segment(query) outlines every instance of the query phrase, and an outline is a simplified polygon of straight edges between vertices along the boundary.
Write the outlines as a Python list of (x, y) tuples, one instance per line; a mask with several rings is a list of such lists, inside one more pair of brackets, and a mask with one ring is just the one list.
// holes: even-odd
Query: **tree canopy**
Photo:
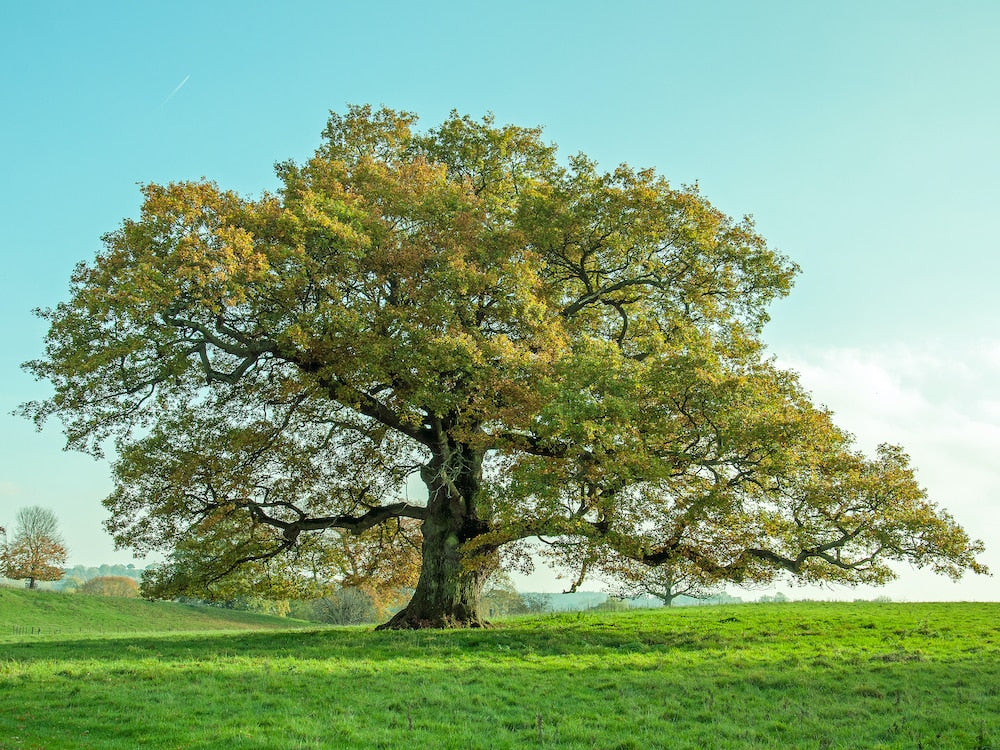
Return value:
[[(579, 572), (684, 563), (704, 581), (767, 581), (784, 572), (808, 581), (881, 582), (893, 577), (890, 561), (904, 561), (952, 576), (984, 569), (974, 557), (983, 548), (924, 495), (901, 448), (883, 445), (875, 458), (864, 456), (788, 372), (769, 361), (759, 339), (770, 302), (788, 293), (798, 267), (766, 244), (749, 218), (734, 220), (714, 208), (695, 187), (675, 186), (649, 168), (603, 171), (583, 154), (561, 162), (538, 130), (453, 114), (437, 127), (419, 132), (414, 114), (358, 105), (331, 117), (312, 159), (278, 164), (279, 192), (249, 199), (206, 181), (144, 186), (142, 212), (105, 236), (103, 252), (75, 269), (69, 300), (41, 313), (50, 323), (45, 356), (26, 367), (55, 386), (53, 398), (24, 407), (39, 424), (54, 414), (63, 420), (69, 447), (97, 454), (114, 438), (116, 455), (108, 527), (121, 546), (171, 553), (151, 590), (163, 596), (239, 579), (250, 585), (300, 586), (318, 566), (334, 569), (343, 534), (370, 541), (374, 558), (397, 566), (408, 544), (421, 547), (420, 573), (411, 602), (389, 624), (394, 627), (476, 625), (482, 583), (499, 562), (537, 537), (554, 563)], [(427, 496), (410, 491), (419, 480)]]

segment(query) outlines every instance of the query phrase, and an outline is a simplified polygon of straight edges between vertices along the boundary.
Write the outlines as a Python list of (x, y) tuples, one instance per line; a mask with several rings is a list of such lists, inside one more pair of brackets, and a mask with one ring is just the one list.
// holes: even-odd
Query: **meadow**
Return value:
[(235, 610), (124, 598), (65, 594), (0, 587), (0, 650), (5, 643), (23, 636), (86, 636), (160, 632), (247, 629), (286, 629), (307, 624), (288, 619)]
[(2, 635), (10, 610), (10, 591), (0, 594), (0, 748), (455, 748), (591, 748), (605, 750), (644, 750), (648, 748), (1000, 748), (1000, 604), (802, 603), (712, 606), (663, 610), (548, 615), (508, 620), (481, 631), (374, 632), (366, 628), (273, 629), (275, 618), (260, 618), (255, 629), (179, 632), (134, 632), (127, 636), (95, 633)]

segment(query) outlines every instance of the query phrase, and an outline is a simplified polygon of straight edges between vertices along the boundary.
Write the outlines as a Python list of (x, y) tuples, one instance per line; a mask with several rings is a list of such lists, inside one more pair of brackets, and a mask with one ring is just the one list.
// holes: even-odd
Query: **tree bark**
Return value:
[(422, 565), (417, 585), (410, 602), (390, 620), (377, 629), (461, 628), (468, 627), (485, 627), (488, 623), (480, 616), (481, 592), (487, 573), (478, 567), (470, 567), (470, 563), (462, 553), (462, 535), (455, 530), (451, 524), (442, 524), (438, 518), (429, 518), (423, 525)]
[(474, 502), (481, 478), (482, 457), (466, 450), (459, 449), (435, 458), (421, 472), (429, 493), (427, 518), (422, 523), (422, 565), (417, 585), (409, 604), (377, 629), (461, 628), (489, 626), (480, 614), (481, 592), (487, 576), (495, 564), (496, 548), (479, 546), (471, 550), (468, 543), (487, 530), (489, 526), (478, 518)]

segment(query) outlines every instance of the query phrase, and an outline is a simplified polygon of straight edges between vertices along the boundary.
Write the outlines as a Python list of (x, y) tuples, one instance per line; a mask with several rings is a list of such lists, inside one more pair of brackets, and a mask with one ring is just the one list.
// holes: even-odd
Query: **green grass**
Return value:
[(1000, 604), (869, 604), (801, 603), (707, 607), (627, 613), (553, 615), (509, 621), (489, 631), (375, 633), (367, 628), (115, 637), (73, 637), (0, 643), (0, 748), (505, 748), (598, 748), (605, 750), (660, 748), (1000, 748)]
[(121, 598), (0, 588), (0, 645), (26, 637), (47, 638), (75, 635), (116, 634), (180, 631), (206, 631), (213, 630), (287, 628), (295, 626), (298, 621), (253, 613), (209, 607)]

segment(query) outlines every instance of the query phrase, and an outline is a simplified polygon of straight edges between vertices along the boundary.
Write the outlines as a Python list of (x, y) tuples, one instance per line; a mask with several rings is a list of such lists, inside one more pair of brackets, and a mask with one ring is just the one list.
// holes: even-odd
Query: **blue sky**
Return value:
[[(804, 269), (790, 298), (775, 304), (765, 338), (778, 360), (800, 371), (807, 386), (867, 448), (885, 440), (907, 446), (931, 495), (988, 544), (987, 562), (1000, 571), (1000, 395), (1000, 296), (995, 292), (1000, 266), (995, 220), (1000, 192), (1000, 2), (978, 2), (523, 2), (289, 2), (258, 8), (244, 2), (0, 3), (0, 140), (3, 144), (0, 201), (3, 345), (0, 358), (0, 524), (10, 523), (18, 506), (50, 506), (62, 519), (74, 564), (130, 560), (114, 550), (100, 528), (109, 467), (63, 451), (56, 424), (39, 434), (10, 412), (20, 402), (47, 393), (17, 367), (40, 352), (44, 327), (29, 311), (64, 299), (73, 264), (93, 257), (102, 234), (139, 209), (137, 184), (206, 177), (250, 195), (274, 187), (273, 162), (309, 156), (330, 110), (365, 102), (415, 111), (430, 126), (454, 108), (477, 117), (491, 110), (499, 121), (541, 126), (564, 155), (583, 150), (609, 169), (620, 162), (655, 167), (675, 183), (698, 182), (707, 198), (732, 215), (753, 214), (763, 235)], [(898, 598), (1000, 598), (994, 579), (967, 579), (960, 584), (908, 572), (885, 593)]]

